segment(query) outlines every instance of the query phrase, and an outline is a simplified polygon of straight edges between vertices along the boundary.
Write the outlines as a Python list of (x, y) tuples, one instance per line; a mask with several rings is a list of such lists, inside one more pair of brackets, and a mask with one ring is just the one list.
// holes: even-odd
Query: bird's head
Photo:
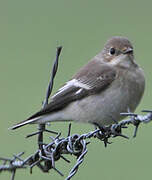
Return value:
[(128, 39), (124, 37), (115, 36), (111, 38), (110, 38), (105, 45), (103, 50), (100, 55), (102, 56), (102, 60), (105, 62), (115, 66), (124, 66), (126, 67), (132, 65), (130, 64), (135, 64), (134, 60), (133, 47), (131, 43)]

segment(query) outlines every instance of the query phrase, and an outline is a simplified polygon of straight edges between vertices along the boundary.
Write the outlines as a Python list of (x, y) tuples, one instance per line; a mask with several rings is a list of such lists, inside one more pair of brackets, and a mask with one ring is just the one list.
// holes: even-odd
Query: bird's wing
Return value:
[(69, 81), (52, 96), (49, 104), (43, 109), (33, 115), (29, 118), (27, 119), (30, 119), (56, 111), (60, 110), (66, 106), (71, 102), (77, 100), (79, 100), (84, 97), (89, 95), (98, 93), (102, 91), (108, 87), (116, 77), (116, 73), (114, 69), (108, 65), (105, 64), (95, 63), (92, 64), (92, 61), (89, 63), (81, 69), (80, 70), (73, 78), (73, 79)]
[(96, 61), (91, 61), (85, 66), (69, 81), (52, 96), (50, 102), (47, 106), (24, 121), (21, 122), (11, 128), (11, 129), (15, 129), (29, 123), (36, 121), (36, 118), (62, 109), (70, 103), (74, 101), (79, 100), (84, 97), (101, 92), (107, 88), (114, 80), (116, 77), (116, 71), (110, 66), (105, 64), (99, 63), (94, 62)]

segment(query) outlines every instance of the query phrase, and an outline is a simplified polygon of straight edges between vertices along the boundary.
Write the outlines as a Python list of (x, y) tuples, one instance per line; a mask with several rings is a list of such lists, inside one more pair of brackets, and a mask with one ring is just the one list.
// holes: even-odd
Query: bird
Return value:
[(120, 121), (125, 117), (120, 114), (129, 110), (133, 113), (140, 102), (143, 95), (145, 87), (145, 80), (144, 71), (139, 66), (136, 62), (134, 56), (134, 52), (132, 44), (126, 37), (118, 36), (113, 36), (105, 42), (104, 48), (85, 65), (68, 81), (50, 98), (50, 102), (45, 107), (28, 118), (27, 119), (16, 124), (9, 129), (13, 130), (28, 124), (44, 124), (49, 122), (66, 121), (72, 121), (86, 123), (96, 124), (101, 127), (110, 125), (114, 123), (114, 121)]

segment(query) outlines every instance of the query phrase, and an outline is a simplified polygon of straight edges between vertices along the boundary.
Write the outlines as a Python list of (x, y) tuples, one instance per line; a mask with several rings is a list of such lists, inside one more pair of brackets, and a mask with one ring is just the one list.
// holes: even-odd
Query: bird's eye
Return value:
[(110, 48), (110, 54), (113, 55), (117, 52), (116, 51), (115, 48)]

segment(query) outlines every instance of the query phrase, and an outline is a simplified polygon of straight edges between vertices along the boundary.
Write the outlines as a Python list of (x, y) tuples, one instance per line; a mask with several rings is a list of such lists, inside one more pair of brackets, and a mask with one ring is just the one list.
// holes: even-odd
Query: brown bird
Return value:
[(124, 37), (119, 37), (115, 36), (108, 40), (104, 47), (102, 51), (98, 54), (86, 65), (79, 70), (77, 74), (62, 87), (52, 96), (49, 104), (43, 109), (33, 115), (27, 119), (13, 126), (11, 129), (15, 129), (28, 124), (39, 123), (43, 123), (57, 121), (69, 121), (84, 122), (88, 123), (97, 124), (100, 126), (114, 124), (114, 120), (119, 121), (124, 117), (119, 114), (128, 111), (129, 108), (131, 112), (134, 112), (142, 97), (144, 91), (145, 85), (145, 80), (143, 71), (136, 63), (134, 58), (133, 47), (129, 40)]

